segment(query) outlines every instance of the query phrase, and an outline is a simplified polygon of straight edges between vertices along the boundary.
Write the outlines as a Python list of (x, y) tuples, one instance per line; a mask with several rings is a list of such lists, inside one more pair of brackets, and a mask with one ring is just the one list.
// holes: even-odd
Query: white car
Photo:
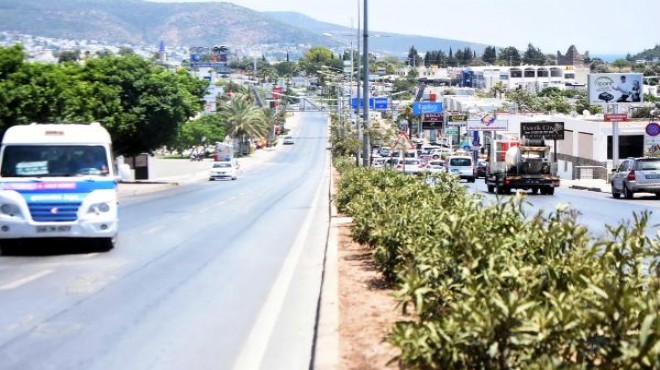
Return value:
[(425, 167), (424, 166), (419, 159), (415, 159), (408, 158), (399, 162), (396, 167), (397, 171), (408, 174), (418, 173), (424, 171)]
[(465, 179), (469, 182), (475, 182), (476, 175), (475, 177), (474, 163), (472, 157), (468, 156), (450, 156), (446, 162), (447, 172), (457, 176), (461, 179)]
[(236, 160), (214, 162), (210, 171), (209, 181), (212, 181), (218, 179), (227, 179), (236, 180), (238, 174), (239, 166)]
[(285, 136), (283, 140), (283, 144), (286, 145), (290, 145), (294, 144), (294, 140), (292, 136)]
[(430, 161), (429, 161), (426, 167), (428, 171), (433, 173), (446, 172), (445, 163), (444, 161), (440, 160), (432, 160)]

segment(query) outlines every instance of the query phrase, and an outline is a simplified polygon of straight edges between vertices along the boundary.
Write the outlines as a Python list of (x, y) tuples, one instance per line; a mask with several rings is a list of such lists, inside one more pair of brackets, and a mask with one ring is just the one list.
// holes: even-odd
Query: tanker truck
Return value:
[(508, 194), (513, 189), (529, 190), (534, 194), (553, 195), (556, 187), (560, 185), (556, 164), (551, 161), (550, 147), (546, 145), (543, 140), (527, 140), (523, 143), (518, 140), (495, 140), (491, 143), (488, 155), (488, 163), (485, 180), (489, 193)]

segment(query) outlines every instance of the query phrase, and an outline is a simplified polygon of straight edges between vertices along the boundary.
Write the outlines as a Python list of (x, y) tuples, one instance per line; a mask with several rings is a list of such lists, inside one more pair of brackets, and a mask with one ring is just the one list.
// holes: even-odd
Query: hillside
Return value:
[[(0, 0), (0, 31), (14, 32), (39, 36), (77, 40), (82, 39), (94, 40), (111, 44), (156, 45), (163, 39), (167, 45), (180, 46), (224, 44), (234, 48), (266, 44), (313, 45), (348, 45), (349, 43), (323, 36), (327, 32), (354, 39), (355, 30), (345, 27), (317, 21), (300, 13), (288, 12), (259, 12), (229, 3), (215, 2), (191, 3), (161, 3), (136, 0)], [(405, 54), (413, 44), (418, 50), (447, 50), (451, 47), (455, 50), (468, 46), (480, 53), (486, 45), (461, 41), (419, 36), (374, 32), (378, 36), (370, 39), (370, 50), (400, 55)]]
[[(416, 49), (421, 51), (434, 50), (443, 50), (448, 52), (451, 47), (454, 51), (468, 47), (480, 54), (482, 53), (485, 47), (490, 45), (471, 42), (415, 35), (397, 34), (393, 33), (381, 32), (375, 29), (372, 33), (375, 37), (369, 39), (371, 49), (383, 52), (395, 54), (407, 53), (411, 46), (415, 46)], [(318, 21), (299, 13), (293, 12), (265, 12), (263, 13), (282, 23), (293, 25), (307, 30), (317, 34), (330, 33), (336, 35), (341, 35), (340, 38), (345, 40), (356, 39), (357, 33), (355, 29)], [(341, 44), (347, 44), (351, 41), (345, 41)], [(325, 37), (331, 41), (332, 44), (332, 39)], [(341, 42), (335, 41), (336, 44)]]
[(155, 45), (162, 39), (169, 45), (205, 45), (224, 44), (232, 46), (245, 46), (258, 44), (277, 43), (283, 40), (298, 44), (320, 44), (326, 41), (322, 36), (278, 21), (261, 13), (229, 3), (158, 3), (135, 0), (59, 0), (55, 1), (37, 0), (0, 0), (0, 30), (40, 36), (59, 38), (96, 40), (109, 43), (150, 44)]

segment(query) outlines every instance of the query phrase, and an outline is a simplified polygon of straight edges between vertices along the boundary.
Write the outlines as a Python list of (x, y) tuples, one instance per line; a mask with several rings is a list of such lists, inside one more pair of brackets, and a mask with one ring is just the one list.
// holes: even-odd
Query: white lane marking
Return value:
[(221, 201), (221, 202), (216, 203), (216, 206), (220, 206), (225, 204), (226, 202), (225, 201)]
[(81, 257), (84, 258), (92, 258), (97, 256), (101, 253), (91, 253), (87, 254)]
[(235, 200), (237, 197), (235, 196), (233, 196), (227, 199), (228, 202)]
[(144, 231), (143, 233), (144, 235), (151, 234), (152, 234), (162, 229), (164, 227), (162, 226), (155, 226), (151, 228)]
[(317, 209), (320, 197), (324, 188), (321, 182), (313, 199), (312, 207), (308, 212), (292, 248), (290, 249), (266, 300), (259, 313), (247, 339), (233, 367), (234, 370), (246, 370), (259, 369), (263, 361), (267, 346), (275, 326), (276, 322), (284, 303), (285, 298), (294, 275), (296, 265), (300, 259), (309, 230)]
[(54, 272), (54, 270), (44, 270), (39, 272), (38, 272), (20, 279), (14, 281), (1, 286), (0, 285), (0, 290), (8, 290), (16, 288), (33, 281), (50, 274)]

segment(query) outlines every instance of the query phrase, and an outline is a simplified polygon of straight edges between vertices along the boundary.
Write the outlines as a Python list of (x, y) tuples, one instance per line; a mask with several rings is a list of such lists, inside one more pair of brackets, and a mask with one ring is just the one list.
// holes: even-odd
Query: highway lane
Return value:
[(51, 252), (51, 246), (38, 248), (36, 254), (0, 257), (0, 362), (2, 369), (147, 369), (229, 369), (233, 368), (306, 369), (309, 365), (328, 223), (328, 192), (327, 115), (318, 113), (304, 113), (295, 136), (296, 144), (284, 148), (271, 161), (233, 181), (204, 182), (120, 201), (120, 235), (116, 249), (109, 253), (95, 253), (86, 248), (74, 249), (68, 244)]
[[(633, 200), (615, 199), (609, 193), (595, 192), (564, 187), (558, 187), (553, 196), (527, 193), (526, 199), (529, 204), (526, 208), (531, 215), (540, 210), (546, 213), (551, 212), (560, 204), (567, 204), (578, 213), (578, 221), (589, 229), (594, 237), (601, 237), (606, 235), (606, 225), (613, 226), (628, 222), (632, 222), (634, 213), (640, 213), (646, 211), (651, 212), (647, 234), (654, 238), (660, 229), (660, 202), (651, 195), (645, 196), (637, 194)], [(488, 193), (484, 182), (481, 178), (473, 184), (466, 184), (473, 192), (483, 195), (487, 201), (495, 201), (497, 195)], [(501, 199), (508, 199), (512, 195), (503, 195)]]

